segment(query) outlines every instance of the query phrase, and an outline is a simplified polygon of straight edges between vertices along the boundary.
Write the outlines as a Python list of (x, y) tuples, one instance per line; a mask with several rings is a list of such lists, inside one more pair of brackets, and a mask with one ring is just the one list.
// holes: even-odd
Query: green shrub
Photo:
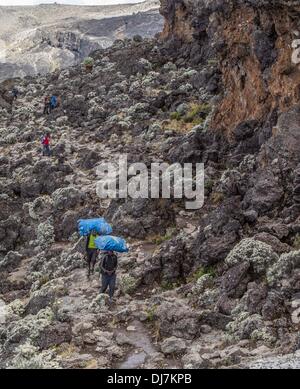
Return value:
[(166, 233), (166, 234), (162, 236), (158, 235), (153, 238), (152, 241), (154, 244), (158, 245), (166, 241), (171, 239), (177, 231), (176, 228), (169, 228)]
[(207, 62), (208, 65), (215, 65), (219, 63), (220, 62), (216, 59), (209, 59)]
[(189, 278), (189, 282), (193, 281), (197, 281), (199, 279), (203, 276), (206, 275), (210, 275), (211, 277), (215, 277), (216, 275), (215, 271), (213, 267), (208, 267), (200, 266)]
[(209, 104), (205, 103), (203, 104), (192, 104), (190, 109), (185, 116), (183, 120), (187, 123), (192, 123), (196, 125), (198, 124), (202, 124), (210, 112), (211, 111), (211, 107)]
[(225, 197), (223, 193), (219, 192), (214, 192), (211, 197), (212, 201), (214, 204), (218, 204), (223, 201)]
[(170, 115), (170, 119), (173, 120), (178, 120), (178, 122), (181, 118), (181, 115), (177, 112), (172, 112)]
[(84, 65), (87, 66), (92, 66), (94, 63), (94, 59), (91, 57), (86, 57), (83, 62)]
[(50, 281), (50, 279), (49, 275), (43, 274), (39, 279), (39, 281), (38, 279), (40, 287), (44, 285)]
[(155, 304), (154, 306), (153, 306), (146, 310), (147, 316), (147, 321), (153, 322), (154, 320), (155, 315), (157, 307)]
[(179, 282), (163, 281), (161, 284), (161, 286), (162, 290), (166, 291), (175, 289), (180, 286), (180, 283)]
[(137, 286), (137, 280), (131, 276), (129, 275), (125, 275), (121, 277), (120, 276), (119, 282), (120, 288), (124, 295), (125, 294), (130, 294), (134, 292)]
[(204, 188), (207, 189), (209, 191), (211, 191), (213, 187), (214, 184), (212, 180), (208, 179), (206, 181), (205, 179)]

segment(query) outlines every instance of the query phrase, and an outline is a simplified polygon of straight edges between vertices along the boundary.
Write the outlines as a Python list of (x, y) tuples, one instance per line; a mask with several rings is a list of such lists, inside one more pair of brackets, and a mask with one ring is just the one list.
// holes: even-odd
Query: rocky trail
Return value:
[[(300, 282), (300, 202), (299, 198), (300, 112), (296, 96), (298, 68), (291, 60), (290, 34), (278, 14), (284, 12), (292, 31), (296, 30), (291, 15), (299, 10), (283, 0), (280, 10), (273, 4), (271, 9), (260, 1), (243, 4), (227, 1), (215, 8), (212, 2), (181, 2), (174, 9), (173, 2), (162, 0), (160, 9), (166, 20), (162, 38), (116, 40), (112, 47), (91, 53), (96, 63), (91, 73), (78, 66), (48, 74), (3, 82), (0, 88), (0, 367), (37, 368), (277, 368), (299, 368)], [(136, 162), (203, 163), (205, 167), (204, 205), (200, 210), (188, 211), (182, 199), (101, 199), (96, 192), (98, 179), (97, 168), (101, 162), (117, 163), (122, 154), (127, 154), (129, 163)], [(103, 216), (112, 224), (115, 234), (126, 238), (130, 245), (130, 253), (120, 255), (115, 302), (110, 306), (105, 295), (99, 294), (99, 273), (87, 280), (84, 255), (84, 241), (78, 237), (77, 219)], [(61, 95), (62, 104), (49, 115), (42, 115), (45, 94)], [(52, 157), (41, 156), (41, 136), (48, 130), (51, 134)], [(7, 95), (14, 83), (20, 91), (20, 97), (12, 104)], [(275, 48), (281, 45), (285, 55), (279, 57)], [(232, 20), (241, 17), (240, 32)], [(268, 61), (260, 55), (261, 44)], [(296, 82), (292, 89), (289, 76)]]

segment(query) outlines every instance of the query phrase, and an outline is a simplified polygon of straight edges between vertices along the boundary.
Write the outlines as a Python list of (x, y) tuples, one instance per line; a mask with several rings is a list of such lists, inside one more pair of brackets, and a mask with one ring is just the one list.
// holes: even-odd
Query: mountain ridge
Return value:
[(64, 68), (78, 63), (92, 51), (98, 48), (105, 47), (112, 44), (115, 39), (130, 37), (134, 35), (141, 35), (145, 37), (151, 37), (162, 30), (162, 18), (158, 15), (158, 1), (148, 1), (143, 3), (118, 6), (80, 6), (58, 5), (54, 4), (29, 7), (0, 7), (0, 59), (3, 65), (0, 74), (1, 79), (47, 72), (60, 67)]

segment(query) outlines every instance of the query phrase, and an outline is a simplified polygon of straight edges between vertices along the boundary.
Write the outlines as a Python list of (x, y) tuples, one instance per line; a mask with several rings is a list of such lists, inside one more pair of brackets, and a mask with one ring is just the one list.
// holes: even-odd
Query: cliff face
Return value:
[[(161, 11), (166, 19), (163, 36), (167, 37), (174, 36), (178, 39), (207, 48), (205, 52), (211, 54), (209, 60), (217, 62), (221, 73), (224, 93), (216, 111), (213, 123), (216, 128), (221, 128), (230, 132), (240, 123), (246, 120), (266, 121), (270, 112), (281, 112), (287, 110), (299, 101), (300, 82), (299, 57), (300, 34), (299, 29), (300, 1), (221, 1), (215, 0), (209, 1), (175, 0), (177, 1), (162, 0)], [(201, 59), (207, 61), (207, 56)]]

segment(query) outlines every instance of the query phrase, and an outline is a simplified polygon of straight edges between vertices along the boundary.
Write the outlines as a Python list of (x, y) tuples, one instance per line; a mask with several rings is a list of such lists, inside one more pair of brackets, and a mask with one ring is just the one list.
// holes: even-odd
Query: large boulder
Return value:
[(20, 264), (22, 260), (22, 255), (17, 252), (11, 251), (10, 250), (1, 262), (0, 260), (0, 271), (10, 271), (18, 267)]
[(180, 338), (187, 339), (192, 339), (198, 336), (200, 331), (199, 315), (189, 307), (179, 300), (175, 300), (171, 301), (165, 301), (159, 306), (155, 312), (155, 316), (158, 320), (160, 324), (160, 331), (162, 336), (174, 336)]
[(174, 336), (167, 338), (162, 342), (161, 347), (161, 351), (165, 354), (178, 354), (182, 353), (186, 350), (187, 346), (186, 341), (183, 339), (178, 338)]
[(238, 292), (238, 296), (243, 293), (247, 284), (243, 281), (249, 281), (249, 278), (247, 276), (250, 265), (246, 259), (245, 261), (235, 265), (228, 270), (222, 277), (221, 282), (221, 289), (225, 291), (228, 296), (235, 296)]
[(46, 327), (40, 332), (39, 336), (36, 340), (35, 343), (39, 348), (43, 350), (52, 347), (58, 346), (63, 343), (70, 343), (72, 339), (72, 332), (70, 324), (66, 323), (55, 322), (50, 325)]
[(272, 173), (272, 171), (264, 169), (257, 172), (256, 173), (253, 178), (253, 186), (248, 189), (245, 195), (243, 202), (245, 208), (250, 208), (256, 210), (260, 215), (270, 210), (279, 204), (284, 195), (284, 190), (280, 183), (279, 178)]
[(57, 189), (52, 195), (53, 203), (54, 207), (58, 209), (59, 210), (67, 210), (83, 203), (85, 196), (84, 192), (74, 187), (70, 186), (71, 187), (61, 188)]
[(129, 199), (125, 201), (119, 200), (112, 200), (111, 204), (105, 215), (105, 216), (115, 227), (115, 231), (123, 235), (142, 239), (151, 234), (164, 234), (167, 227), (174, 225), (175, 221), (175, 217), (171, 201), (167, 199), (158, 200), (156, 199), (147, 199), (139, 198), (137, 199)]
[(199, 264), (210, 266), (220, 262), (224, 260), (230, 251), (239, 240), (241, 230), (244, 219), (240, 207), (240, 200), (239, 196), (232, 196), (229, 198), (224, 200), (213, 210), (207, 214), (205, 220), (199, 225), (201, 226), (200, 231), (193, 243), (192, 252)]
[(36, 315), (40, 310), (52, 305), (56, 300), (58, 298), (66, 294), (66, 288), (63, 279), (55, 279), (42, 286), (42, 288), (32, 293), (28, 302), (25, 307), (25, 314), (27, 315), (29, 314)]

